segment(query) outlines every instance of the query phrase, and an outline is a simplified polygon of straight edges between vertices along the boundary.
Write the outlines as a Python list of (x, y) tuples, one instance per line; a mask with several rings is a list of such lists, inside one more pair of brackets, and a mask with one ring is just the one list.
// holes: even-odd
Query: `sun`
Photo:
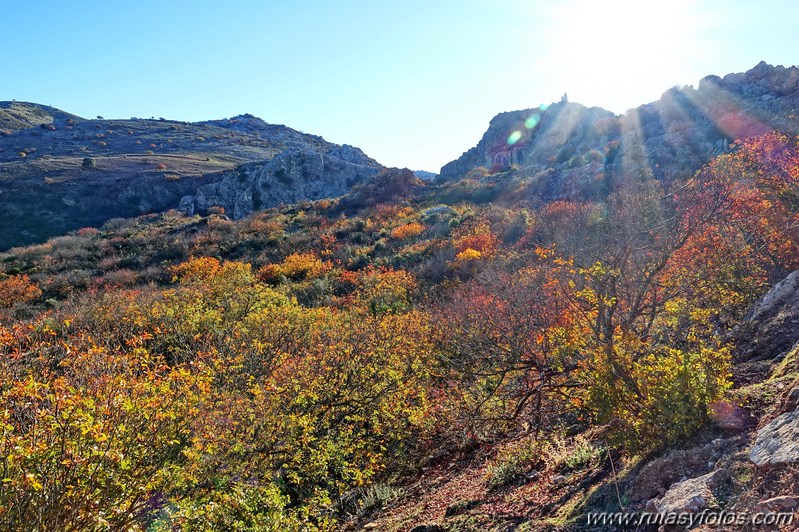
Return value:
[(694, 63), (703, 53), (702, 30), (705, 24), (699, 8), (690, 0), (674, 0), (667, 2), (620, 0), (599, 2), (591, 0), (573, 0), (543, 12), (545, 24), (547, 50), (544, 69), (553, 77), (560, 81), (572, 100), (603, 107), (618, 112), (658, 98), (668, 87), (692, 80), (682, 80), (687, 64)]

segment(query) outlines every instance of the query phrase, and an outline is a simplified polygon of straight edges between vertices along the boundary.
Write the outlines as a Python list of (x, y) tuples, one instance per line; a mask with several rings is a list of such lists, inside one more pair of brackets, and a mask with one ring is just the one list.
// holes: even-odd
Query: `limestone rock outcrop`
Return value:
[(799, 411), (793, 411), (779, 416), (758, 431), (756, 440), (749, 453), (750, 460), (758, 467), (768, 467), (788, 463), (799, 463)]
[(795, 271), (774, 286), (759, 300), (754, 304), (738, 327), (733, 332), (740, 358), (745, 360), (756, 358), (775, 358), (789, 351), (799, 340), (799, 271)]
[(199, 187), (194, 195), (186, 196), (181, 199), (179, 209), (188, 214), (203, 213), (212, 207), (223, 207), (227, 215), (235, 219), (240, 219), (260, 210), (283, 204), (290, 204), (305, 200), (314, 200), (342, 195), (378, 172), (381, 166), (353, 146), (343, 145), (324, 153), (300, 148), (291, 148), (282, 152), (269, 161), (243, 164), (230, 171), (224, 173), (219, 181)]

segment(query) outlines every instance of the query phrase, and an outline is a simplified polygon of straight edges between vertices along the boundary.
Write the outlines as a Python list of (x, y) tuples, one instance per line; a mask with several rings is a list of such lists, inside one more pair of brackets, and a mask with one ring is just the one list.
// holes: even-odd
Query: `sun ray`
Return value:
[(640, 114), (638, 109), (633, 109), (621, 117), (621, 150), (620, 154), (622, 162), (622, 167), (623, 175), (627, 177), (645, 178), (652, 177), (652, 169), (647, 152)]
[(743, 99), (722, 87), (717, 79), (709, 77), (701, 81), (697, 90), (689, 90), (683, 91), (687, 98), (692, 101), (723, 134), (731, 140), (739, 138), (764, 134), (774, 129), (776, 124), (768, 124), (760, 118), (751, 114), (747, 109)]

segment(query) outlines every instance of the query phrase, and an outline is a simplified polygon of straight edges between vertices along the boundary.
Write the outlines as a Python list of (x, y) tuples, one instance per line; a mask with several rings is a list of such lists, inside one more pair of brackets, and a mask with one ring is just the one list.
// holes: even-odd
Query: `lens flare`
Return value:
[(513, 145), (520, 140), (520, 139), (522, 135), (521, 131), (516, 131), (512, 132), (509, 136), (507, 140), (508, 145)]
[(532, 129), (538, 124), (540, 120), (540, 117), (536, 112), (529, 117), (525, 120), (525, 127), (528, 129)]

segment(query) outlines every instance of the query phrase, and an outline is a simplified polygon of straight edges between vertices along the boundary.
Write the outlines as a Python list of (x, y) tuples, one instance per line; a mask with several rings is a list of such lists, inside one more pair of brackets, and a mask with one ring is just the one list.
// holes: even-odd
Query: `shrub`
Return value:
[(480, 259), (482, 257), (482, 253), (470, 247), (458, 253), (455, 257), (456, 261), (468, 261)]
[(42, 292), (30, 279), (27, 275), (17, 275), (0, 280), (0, 308), (10, 308), (17, 304), (29, 302), (39, 297)]
[(411, 274), (404, 270), (396, 270), (388, 268), (376, 268), (370, 265), (360, 276), (360, 286), (355, 294), (355, 299), (374, 316), (407, 311), (411, 309), (413, 296), (419, 286), (416, 280)]
[(358, 515), (362, 517), (366, 516), (382, 508), (386, 505), (401, 497), (404, 493), (402, 489), (393, 487), (387, 484), (378, 483), (369, 487), (358, 502)]
[(484, 255), (491, 255), (496, 251), (498, 244), (498, 240), (486, 226), (480, 226), (472, 231), (468, 234), (457, 239), (454, 243), (456, 250), (460, 253), (470, 249), (477, 251)]
[(601, 422), (610, 422), (613, 430), (612, 435), (616, 442), (633, 451), (641, 451), (661, 448), (674, 443), (696, 431), (709, 417), (710, 405), (719, 398), (729, 386), (730, 351), (728, 347), (702, 347), (694, 351), (663, 347), (656, 349), (638, 360), (628, 360), (616, 362), (632, 369), (629, 374), (635, 386), (618, 386), (613, 365), (599, 364), (588, 388), (588, 405), (596, 411)]
[(391, 237), (398, 240), (412, 238), (421, 234), (425, 230), (425, 226), (416, 222), (412, 222), (394, 228), (391, 232)]
[(477, 179), (488, 176), (490, 172), (486, 167), (478, 166), (467, 172), (464, 178), (467, 179)]
[(182, 501), (175, 507), (164, 511), (148, 530), (155, 532), (166, 532), (172, 530), (250, 530), (262, 532), (274, 532), (307, 529), (300, 516), (288, 509), (289, 499), (273, 485), (260, 486), (237, 483), (221, 489), (216, 489), (204, 497)]
[(94, 158), (87, 157), (83, 159), (82, 163), (82, 167), (86, 169), (92, 169), (96, 167), (96, 162)]
[(100, 234), (100, 231), (98, 229), (91, 227), (86, 227), (79, 229), (76, 234), (79, 236), (89, 236), (87, 237), (95, 236)]
[(568, 454), (563, 461), (564, 465), (570, 470), (579, 470), (583, 468), (598, 456), (601, 450), (593, 445), (589, 440), (582, 435), (580, 435), (574, 438), (573, 446)]
[(287, 257), (281, 264), (269, 264), (259, 269), (257, 274), (259, 279), (264, 282), (275, 284), (283, 277), (293, 281), (299, 281), (318, 277), (332, 269), (332, 264), (328, 261), (323, 261), (312, 253), (293, 253)]
[(517, 480), (525, 473), (540, 463), (542, 452), (541, 446), (536, 442), (528, 440), (523, 440), (501, 450), (487, 469), (486, 482), (490, 490), (506, 486)]

